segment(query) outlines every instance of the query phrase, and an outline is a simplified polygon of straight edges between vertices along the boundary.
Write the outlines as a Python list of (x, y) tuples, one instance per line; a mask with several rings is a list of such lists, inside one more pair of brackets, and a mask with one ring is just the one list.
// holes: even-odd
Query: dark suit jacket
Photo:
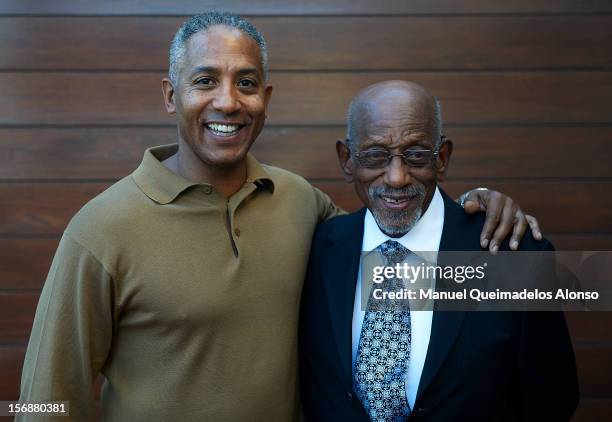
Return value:
[[(564, 421), (570, 418), (579, 402), (575, 359), (564, 316), (561, 312), (494, 312), (436, 311), (433, 316), (430, 342), (414, 408), (409, 420), (446, 421)], [(368, 417), (353, 389), (351, 341), (354, 297), (362, 243), (365, 208), (355, 213), (337, 217), (320, 224), (314, 237), (308, 273), (303, 292), (300, 322), (300, 380), (304, 413), (308, 421), (368, 421)], [(439, 251), (480, 251), (479, 238), (484, 219), (483, 215), (469, 216), (444, 193), (445, 219)], [(521, 250), (553, 250), (548, 241), (535, 241), (528, 233), (521, 242)], [(509, 251), (507, 241), (499, 249)]]

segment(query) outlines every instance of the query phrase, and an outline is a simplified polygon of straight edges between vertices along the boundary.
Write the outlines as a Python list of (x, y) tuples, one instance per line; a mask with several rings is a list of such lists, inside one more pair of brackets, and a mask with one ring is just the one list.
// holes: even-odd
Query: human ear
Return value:
[(445, 138), (441, 146), (440, 147), (438, 156), (436, 160), (436, 177), (438, 182), (444, 182), (446, 174), (449, 164), (453, 149), (453, 144), (452, 140)]
[(166, 109), (169, 114), (173, 114), (176, 112), (176, 108), (174, 100), (174, 88), (172, 82), (169, 78), (162, 78), (162, 92)]
[(352, 160), (350, 150), (347, 143), (348, 141), (345, 139), (341, 139), (336, 141), (336, 150), (341, 170), (343, 173), (345, 180), (350, 184), (353, 180), (353, 175)]
[(272, 95), (273, 87), (272, 85), (267, 85), (265, 86), (264, 99), (264, 103), (266, 108), (267, 108)]

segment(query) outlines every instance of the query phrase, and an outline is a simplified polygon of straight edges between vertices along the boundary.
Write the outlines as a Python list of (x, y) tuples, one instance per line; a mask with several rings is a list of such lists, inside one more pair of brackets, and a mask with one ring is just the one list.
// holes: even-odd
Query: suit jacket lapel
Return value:
[(338, 350), (342, 368), (348, 385), (352, 386), (352, 322), (355, 292), (359, 268), (361, 249), (363, 238), (363, 224), (366, 209), (364, 209), (345, 217), (341, 223), (337, 225), (329, 235), (329, 249), (325, 251), (322, 263), (322, 269), (329, 307), (336, 345)]
[[(460, 331), (466, 312), (462, 311), (435, 311), (433, 316), (430, 340), (426, 358), (417, 393), (416, 406), (423, 392), (431, 382), (442, 365)], [(465, 239), (467, 239), (466, 227), (464, 223), (465, 215), (463, 208), (458, 205), (441, 190), (444, 201), (445, 216), (438, 258), (438, 265), (444, 265), (444, 251), (461, 251), (466, 249)]]

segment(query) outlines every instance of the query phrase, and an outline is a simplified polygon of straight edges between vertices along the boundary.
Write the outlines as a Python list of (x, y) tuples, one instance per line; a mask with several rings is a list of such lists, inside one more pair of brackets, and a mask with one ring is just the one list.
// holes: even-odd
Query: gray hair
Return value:
[(186, 42), (195, 34), (216, 25), (223, 25), (238, 29), (253, 39), (259, 47), (262, 67), (266, 81), (268, 78), (268, 57), (266, 43), (262, 34), (249, 22), (245, 19), (237, 15), (229, 13), (212, 11), (207, 13), (195, 15), (191, 17), (183, 23), (176, 33), (172, 41), (169, 53), (169, 78), (175, 84), (177, 83), (178, 71), (179, 66), (182, 62), (186, 53)]
[[(437, 149), (441, 146), (441, 137), (443, 132), (440, 101), (435, 97), (434, 99), (432, 114), (434, 130), (434, 137), (435, 141), (434, 148)], [(350, 150), (354, 150), (354, 140), (356, 136), (354, 125), (355, 116), (360, 102), (355, 99), (349, 105), (347, 116), (347, 132), (346, 136)]]

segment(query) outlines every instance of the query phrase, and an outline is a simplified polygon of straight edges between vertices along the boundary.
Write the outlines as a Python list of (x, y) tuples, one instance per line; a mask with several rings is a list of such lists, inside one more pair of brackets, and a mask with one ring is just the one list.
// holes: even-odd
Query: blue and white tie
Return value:
[[(404, 421), (411, 411), (405, 392), (405, 377), (409, 362), (411, 338), (411, 327), (410, 310), (406, 305), (381, 307), (370, 293), (361, 332), (354, 371), (354, 388), (372, 422), (391, 422)], [(404, 262), (411, 252), (396, 241), (389, 240), (379, 247), (389, 266), (394, 266), (398, 263)], [(401, 280), (395, 278), (388, 281), (389, 289), (401, 288)]]

